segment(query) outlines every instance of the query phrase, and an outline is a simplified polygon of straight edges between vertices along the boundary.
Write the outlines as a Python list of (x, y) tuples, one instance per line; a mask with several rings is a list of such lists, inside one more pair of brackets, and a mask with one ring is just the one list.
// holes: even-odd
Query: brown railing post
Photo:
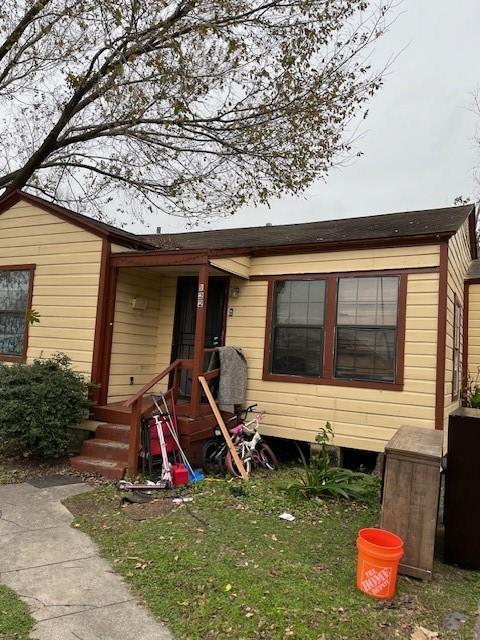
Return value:
[(173, 374), (172, 391), (172, 397), (175, 403), (177, 402), (178, 398), (179, 390), (179, 386), (181, 367), (176, 367), (174, 370)]
[(128, 474), (133, 477), (136, 476), (138, 468), (139, 445), (140, 437), (140, 423), (141, 419), (142, 397), (133, 401), (131, 412), (130, 427), (129, 440), (128, 463)]
[(208, 263), (201, 265), (199, 270), (198, 285), (198, 294), (196, 316), (193, 359), (191, 401), (191, 417), (196, 418), (200, 413), (201, 389), (198, 377), (203, 373), (203, 366), (205, 342), (206, 316), (207, 310), (209, 266)]

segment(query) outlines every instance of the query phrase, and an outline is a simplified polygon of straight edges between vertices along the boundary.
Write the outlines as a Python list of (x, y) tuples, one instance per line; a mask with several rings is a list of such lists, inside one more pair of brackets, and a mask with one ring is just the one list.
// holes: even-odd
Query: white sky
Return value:
[[(476, 199), (480, 190), (474, 176), (476, 166), (480, 165), (480, 148), (475, 148), (474, 135), (479, 130), (480, 120), (472, 111), (473, 92), (480, 84), (480, 58), (478, 42), (480, 27), (480, 0), (403, 0), (397, 10), (398, 16), (388, 32), (377, 45), (371, 61), (374, 66), (381, 67), (393, 56), (398, 55), (389, 69), (383, 87), (369, 104), (370, 112), (363, 124), (362, 134), (355, 148), (365, 154), (346, 167), (334, 169), (325, 182), (315, 183), (302, 197), (281, 199), (272, 202), (270, 207), (245, 207), (230, 218), (213, 220), (209, 225), (202, 223), (198, 229), (255, 226), (269, 222), (277, 224), (340, 218), (451, 205), (456, 196), (461, 195)], [(147, 225), (129, 224), (126, 229), (138, 232), (155, 232), (157, 225), (164, 231), (183, 231), (187, 227), (182, 220), (164, 215), (156, 215), (146, 220)]]

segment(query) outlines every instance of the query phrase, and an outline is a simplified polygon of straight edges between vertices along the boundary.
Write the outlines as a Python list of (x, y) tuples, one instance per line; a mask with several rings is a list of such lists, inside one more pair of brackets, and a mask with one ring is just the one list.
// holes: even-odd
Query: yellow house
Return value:
[[(216, 345), (240, 346), (248, 361), (247, 403), (257, 403), (266, 413), (262, 431), (267, 435), (313, 442), (319, 427), (329, 420), (334, 425), (336, 445), (380, 452), (399, 426), (409, 423), (431, 429), (445, 429), (449, 413), (458, 406), (463, 376), (480, 368), (480, 264), (477, 260), (474, 205), (323, 222), (175, 234), (134, 235), (21, 192), (15, 192), (0, 200), (0, 361), (28, 361), (60, 351), (70, 355), (75, 368), (98, 385), (92, 416), (99, 424), (94, 438), (87, 440), (73, 465), (118, 477), (137, 468), (139, 420), (150, 407), (150, 390), (171, 389), (179, 398), (179, 422), (183, 443), (195, 459), (203, 441), (212, 433), (214, 420), (197, 383)], [(25, 320), (26, 307), (40, 313), (40, 322), (29, 327)]]

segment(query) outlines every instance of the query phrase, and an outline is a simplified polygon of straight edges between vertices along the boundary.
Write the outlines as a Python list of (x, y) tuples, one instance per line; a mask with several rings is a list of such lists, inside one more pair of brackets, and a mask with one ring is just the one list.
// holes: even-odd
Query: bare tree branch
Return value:
[(367, 65), (368, 52), (385, 29), (387, 12), (393, 0), (378, 8), (364, 0), (97, 0), (5, 0), (0, 12), (0, 132), (5, 143), (0, 189), (29, 188), (62, 203), (106, 205), (133, 198), (139, 206), (189, 217), (232, 212), (247, 202), (265, 202), (284, 193), (299, 193), (352, 152), (345, 130), (381, 85), (381, 74)]

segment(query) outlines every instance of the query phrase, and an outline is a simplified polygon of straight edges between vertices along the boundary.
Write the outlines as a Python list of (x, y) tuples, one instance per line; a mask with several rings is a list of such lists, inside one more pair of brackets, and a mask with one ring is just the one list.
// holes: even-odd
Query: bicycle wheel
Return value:
[[(241, 477), (241, 475), (230, 451), (228, 451), (225, 460), (225, 465), (226, 469), (231, 476), (236, 477)], [(251, 469), (251, 458), (249, 457), (242, 461), (244, 465), (246, 473), (250, 475)], [(239, 457), (242, 458), (242, 457), (239, 453)]]
[(259, 465), (263, 468), (268, 469), (272, 471), (278, 469), (279, 465), (278, 461), (275, 455), (269, 446), (269, 445), (262, 441), (257, 448), (258, 460)]
[(218, 438), (211, 438), (205, 442), (202, 451), (202, 467), (207, 474), (212, 474), (219, 473), (224, 474), (224, 461), (222, 458), (222, 444), (218, 442)]

